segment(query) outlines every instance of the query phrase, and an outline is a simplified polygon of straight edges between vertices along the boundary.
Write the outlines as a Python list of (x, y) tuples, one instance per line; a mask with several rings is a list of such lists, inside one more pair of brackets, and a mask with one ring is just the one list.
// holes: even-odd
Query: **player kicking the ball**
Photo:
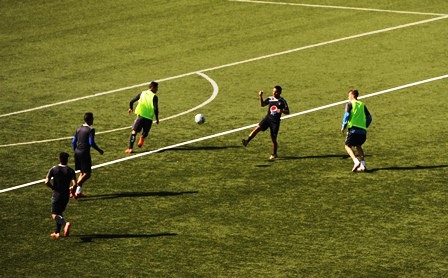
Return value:
[(282, 92), (282, 87), (277, 85), (273, 89), (272, 96), (268, 97), (267, 99), (263, 100), (263, 91), (259, 91), (259, 98), (261, 107), (268, 106), (268, 110), (267, 114), (253, 131), (249, 134), (248, 138), (242, 140), (242, 143), (245, 147), (258, 133), (258, 132), (267, 130), (267, 128), (270, 128), (270, 133), (273, 146), (273, 151), (269, 159), (274, 161), (277, 157), (277, 149), (278, 147), (277, 138), (280, 126), (281, 116), (283, 113), (288, 114), (290, 113), (288, 105), (285, 99), (280, 96)]

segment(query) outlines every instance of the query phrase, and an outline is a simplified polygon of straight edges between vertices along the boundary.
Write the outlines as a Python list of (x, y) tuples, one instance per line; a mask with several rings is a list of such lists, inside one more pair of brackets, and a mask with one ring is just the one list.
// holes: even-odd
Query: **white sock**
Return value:
[(359, 160), (356, 158), (354, 158), (353, 161), (355, 165), (359, 163)]
[(82, 190), (81, 191), (81, 186), (77, 186), (76, 193), (77, 194), (81, 194)]
[(366, 163), (363, 159), (361, 162), (361, 165), (365, 168), (366, 167)]

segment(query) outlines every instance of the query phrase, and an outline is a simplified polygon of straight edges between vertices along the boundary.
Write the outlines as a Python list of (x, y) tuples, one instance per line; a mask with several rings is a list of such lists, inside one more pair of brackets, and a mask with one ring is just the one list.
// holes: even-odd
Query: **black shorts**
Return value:
[(354, 133), (350, 132), (350, 130), (349, 130), (346, 138), (345, 145), (350, 146), (348, 147), (357, 146), (361, 146), (365, 143), (366, 139), (366, 134)]
[(268, 116), (267, 116), (258, 124), (262, 131), (264, 131), (270, 128), (270, 131), (271, 137), (276, 138), (277, 138), (279, 130), (280, 125), (280, 121), (274, 119)]
[(153, 121), (149, 119), (142, 117), (139, 114), (132, 127), (133, 130), (138, 133), (143, 129), (142, 137), (147, 137), (151, 128)]
[(69, 193), (65, 194), (55, 193), (53, 193), (52, 198), (52, 214), (56, 214), (61, 215), (65, 210), (70, 198)]
[(91, 158), (90, 151), (86, 151), (82, 152), (75, 151), (75, 156), (74, 154), (75, 160), (75, 170), (79, 170), (83, 173), (90, 173), (92, 172), (91, 168), (92, 166), (92, 162)]

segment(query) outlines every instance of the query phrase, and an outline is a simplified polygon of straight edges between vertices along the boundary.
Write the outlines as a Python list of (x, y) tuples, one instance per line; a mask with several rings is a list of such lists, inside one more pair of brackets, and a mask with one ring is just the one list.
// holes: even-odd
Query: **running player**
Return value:
[[(57, 240), (60, 236), (60, 232), (62, 227), (64, 227), (64, 236), (68, 236), (71, 225), (71, 223), (66, 221), (63, 217), (62, 213), (64, 212), (69, 200), (70, 196), (70, 183), (72, 183), (72, 186), (76, 186), (76, 178), (75, 171), (71, 168), (67, 166), (69, 155), (62, 151), (59, 155), (59, 164), (51, 168), (48, 173), (45, 179), (45, 184), (53, 190), (52, 197), (52, 217), (56, 223), (56, 227), (55, 232), (49, 235)], [(53, 184), (51, 183), (51, 179), (53, 179)]]
[(82, 193), (82, 187), (85, 182), (91, 177), (91, 173), (92, 161), (90, 152), (91, 146), (96, 150), (102, 155), (105, 152), (100, 148), (98, 147), (94, 140), (95, 134), (95, 129), (91, 127), (94, 121), (93, 113), (87, 112), (84, 116), (85, 123), (77, 129), (72, 141), (72, 147), (74, 151), (75, 155), (75, 169), (80, 170), (80, 174), (78, 178), (77, 185), (72, 192), (75, 199), (79, 198), (86, 197), (86, 195)]
[(282, 92), (282, 87), (277, 85), (273, 88), (272, 95), (267, 98), (268, 99), (263, 100), (263, 91), (259, 91), (259, 98), (261, 107), (268, 106), (268, 110), (267, 114), (253, 131), (249, 134), (248, 138), (242, 140), (242, 144), (245, 146), (257, 135), (259, 131), (264, 131), (270, 128), (270, 132), (271, 138), (273, 145), (273, 151), (269, 159), (274, 161), (277, 157), (277, 149), (278, 147), (277, 138), (280, 126), (281, 116), (283, 113), (288, 114), (290, 113), (288, 105), (285, 99), (280, 96)]
[[(371, 115), (364, 103), (358, 100), (359, 93), (358, 90), (349, 90), (348, 97), (349, 101), (346, 105), (341, 130), (342, 133), (348, 128), (345, 144), (345, 148), (347, 152), (352, 159), (354, 163), (352, 170), (354, 173), (358, 168), (362, 171), (366, 171), (366, 166), (364, 152), (362, 146), (366, 140), (367, 131), (366, 131), (372, 121)], [(354, 153), (352, 147), (356, 147), (359, 156), (361, 160), (359, 160)]]
[(153, 81), (149, 85), (149, 89), (142, 92), (136, 96), (130, 101), (129, 105), (128, 114), (130, 115), (133, 111), (133, 106), (136, 101), (138, 101), (135, 111), (137, 117), (132, 127), (132, 130), (130, 138), (129, 147), (124, 151), (129, 154), (133, 152), (133, 147), (137, 134), (138, 133), (143, 130), (142, 134), (136, 146), (140, 147), (144, 144), (144, 139), (148, 136), (154, 119), (158, 125), (159, 123), (159, 119), (158, 98), (156, 94), (158, 90), (158, 83)]

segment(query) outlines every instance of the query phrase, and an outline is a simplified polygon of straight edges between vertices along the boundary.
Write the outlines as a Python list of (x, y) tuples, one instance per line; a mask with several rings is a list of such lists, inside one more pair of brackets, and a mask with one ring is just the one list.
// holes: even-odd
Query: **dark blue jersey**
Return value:
[(65, 165), (58, 165), (53, 167), (49, 170), (49, 171), (47, 175), (48, 180), (52, 180), (50, 179), (53, 178), (53, 189), (54, 193), (59, 194), (68, 195), (69, 193), (69, 188), (72, 180), (76, 180), (75, 171), (71, 168)]
[(95, 135), (95, 129), (90, 126), (86, 124), (84, 124), (76, 130), (76, 133), (72, 141), (72, 147), (74, 151), (79, 153), (90, 152), (90, 147), (92, 147), (97, 150), (100, 151), (99, 147), (96, 144), (94, 139)]
[(289, 110), (288, 105), (285, 99), (281, 97), (280, 96), (277, 100), (274, 96), (271, 96), (266, 99), (263, 102), (264, 105), (268, 105), (268, 107), (267, 116), (275, 120), (280, 121), (281, 114), (277, 112), (277, 109), (285, 109)]

